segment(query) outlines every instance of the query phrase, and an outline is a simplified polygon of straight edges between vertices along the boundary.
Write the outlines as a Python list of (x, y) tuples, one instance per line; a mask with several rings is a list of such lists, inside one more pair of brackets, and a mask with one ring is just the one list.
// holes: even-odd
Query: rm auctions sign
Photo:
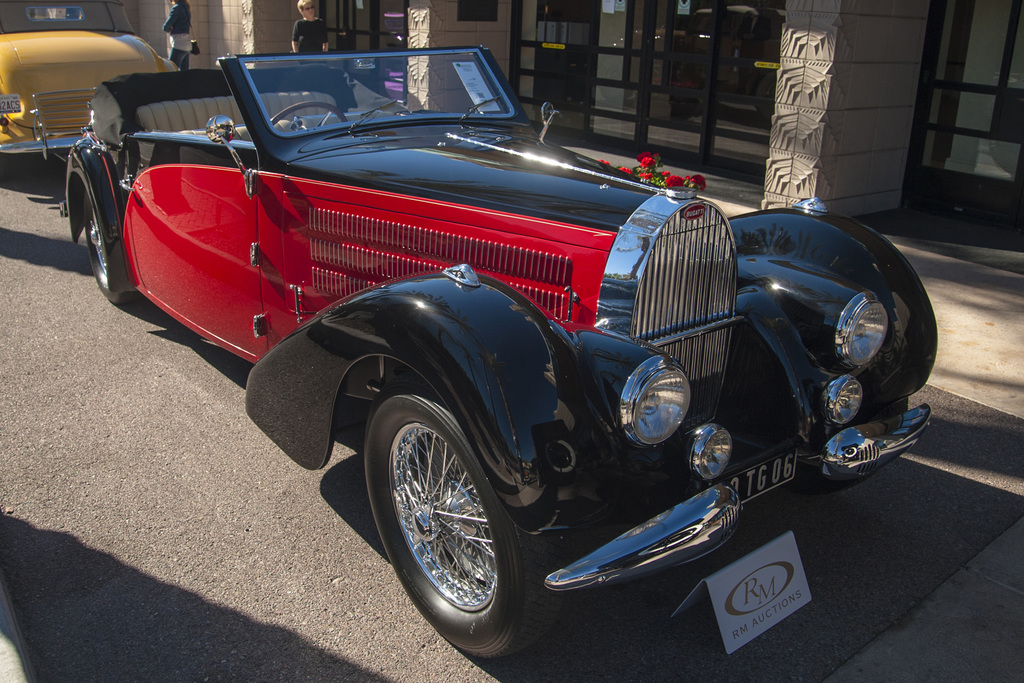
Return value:
[(694, 589), (675, 612), (674, 616), (707, 596), (711, 598), (726, 652), (730, 654), (811, 601), (811, 596), (793, 533), (790, 531), (705, 579)]

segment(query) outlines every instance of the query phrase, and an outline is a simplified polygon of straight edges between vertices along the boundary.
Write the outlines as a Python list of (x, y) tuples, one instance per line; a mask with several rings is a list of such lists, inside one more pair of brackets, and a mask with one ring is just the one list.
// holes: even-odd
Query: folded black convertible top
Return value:
[(97, 136), (108, 144), (119, 146), (124, 135), (141, 130), (136, 121), (136, 112), (139, 107), (150, 103), (184, 99), (227, 96), (231, 93), (222, 71), (218, 69), (189, 69), (191, 70), (160, 73), (139, 73), (122, 75), (101, 83), (90, 104), (94, 113), (93, 127)]

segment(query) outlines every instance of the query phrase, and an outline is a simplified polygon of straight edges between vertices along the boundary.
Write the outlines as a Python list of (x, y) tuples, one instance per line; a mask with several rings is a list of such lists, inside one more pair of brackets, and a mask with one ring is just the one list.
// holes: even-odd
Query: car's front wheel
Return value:
[(559, 559), (554, 545), (542, 537), (533, 537), (517, 529), (501, 506), (467, 440), (451, 413), (433, 400), (417, 384), (386, 388), (378, 398), (367, 425), (366, 472), (369, 495), (379, 532), (395, 572), (418, 609), (441, 635), (463, 651), (480, 656), (500, 656), (520, 649), (541, 635), (556, 619), (560, 597), (543, 587), (543, 577)]

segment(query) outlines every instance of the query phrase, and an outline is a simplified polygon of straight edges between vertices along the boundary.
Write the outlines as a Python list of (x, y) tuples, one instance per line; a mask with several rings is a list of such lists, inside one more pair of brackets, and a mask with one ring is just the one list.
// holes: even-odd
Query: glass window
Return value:
[(769, 147), (767, 139), (763, 141), (737, 139), (716, 135), (713, 140), (712, 155), (763, 166), (769, 154)]
[(926, 136), (923, 166), (1010, 181), (1014, 180), (1021, 144), (986, 139), (944, 132), (930, 131)]
[(526, 47), (521, 50), (520, 56), (522, 68), (531, 70), (535, 68), (535, 49)]
[(622, 49), (628, 48), (626, 31), (627, 27), (627, 17), (625, 3), (608, 3), (602, 2), (599, 17), (599, 27), (598, 46)]
[(654, 51), (659, 52), (669, 51), (693, 54), (708, 54), (712, 29), (712, 0), (692, 0), (688, 2), (677, 0), (658, 0), (657, 19), (654, 36)]
[(620, 88), (605, 86), (596, 86), (595, 91), (594, 106), (604, 110), (635, 114), (636, 112), (636, 92)]
[(700, 143), (700, 137), (699, 133), (655, 126), (651, 126), (648, 130), (648, 141), (652, 148), (658, 146), (662, 146), (680, 150), (698, 152)]
[(973, 0), (953, 0), (947, 8), (938, 62), (937, 76), (941, 80), (994, 86), (998, 84), (1012, 0), (987, 0), (983, 9)]
[[(707, 77), (707, 65), (703, 63), (674, 61), (668, 63), (668, 81), (664, 84), (671, 87), (703, 90)], [(652, 71), (652, 83), (656, 85), (662, 84), (662, 80), (665, 76), (662, 66), (663, 62), (657, 61)]]
[(623, 66), (624, 58), (621, 56), (603, 54), (598, 56), (597, 61), (597, 78), (621, 81), (623, 76)]
[(519, 84), (519, 89), (518, 96), (526, 98), (532, 98), (534, 95), (534, 80), (532, 76), (524, 75), (520, 77)]
[(636, 127), (635, 122), (608, 118), (597, 116), (592, 117), (592, 131), (597, 134), (623, 139), (631, 140), (635, 138)]
[(933, 93), (929, 119), (929, 123), (942, 126), (965, 128), (986, 132), (990, 131), (995, 107), (996, 99), (995, 95), (962, 92), (945, 89), (936, 89)]
[(650, 114), (652, 119), (682, 123), (698, 124), (703, 120), (704, 106), (703, 98), (691, 97), (679, 94), (653, 93), (650, 98)]
[(1024, 88), (1024, 11), (1022, 11), (1019, 19), (1009, 76), (1008, 87), (1013, 88)]
[(784, 0), (769, 0), (757, 3), (758, 7), (752, 7), (755, 3), (730, 0), (726, 5), (721, 25), (720, 46), (719, 51), (722, 56), (761, 60), (775, 62), (779, 61), (782, 27), (786, 17)]

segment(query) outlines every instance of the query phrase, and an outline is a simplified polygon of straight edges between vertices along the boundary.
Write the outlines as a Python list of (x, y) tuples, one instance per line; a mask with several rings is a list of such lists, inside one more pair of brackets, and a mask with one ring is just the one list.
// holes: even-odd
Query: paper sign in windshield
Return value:
[(467, 92), (476, 106), (485, 103), (478, 109), (482, 112), (501, 112), (503, 107), (497, 102), (487, 100), (494, 100), (495, 96), (481, 73), (477, 64), (471, 62), (454, 62), (454, 66)]

